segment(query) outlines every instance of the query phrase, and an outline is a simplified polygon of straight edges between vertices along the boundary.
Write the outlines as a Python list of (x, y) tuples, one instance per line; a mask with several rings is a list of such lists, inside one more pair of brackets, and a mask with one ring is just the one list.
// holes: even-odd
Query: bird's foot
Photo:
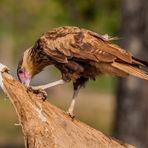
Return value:
[(41, 97), (44, 102), (47, 98), (47, 92), (43, 89), (35, 89), (31, 87), (29, 87), (28, 86), (27, 91), (30, 91), (36, 94)]
[(72, 118), (72, 121), (75, 117), (75, 114), (72, 113), (74, 112), (68, 111), (66, 112), (68, 116)]

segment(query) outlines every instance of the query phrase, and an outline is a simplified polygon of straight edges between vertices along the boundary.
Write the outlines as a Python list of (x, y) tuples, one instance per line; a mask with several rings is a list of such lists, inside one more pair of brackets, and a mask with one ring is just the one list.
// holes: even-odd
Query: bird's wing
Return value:
[(126, 51), (115, 45), (110, 43), (108, 39), (95, 33), (85, 29), (81, 29), (77, 27), (60, 27), (46, 33), (42, 35), (38, 41), (38, 42), (46, 54), (50, 57), (58, 62), (65, 63), (67, 63), (68, 59), (75, 58), (80, 60), (82, 59), (100, 62), (112, 62), (116, 60), (122, 61), (126, 62), (131, 63), (132, 59), (132, 56)]

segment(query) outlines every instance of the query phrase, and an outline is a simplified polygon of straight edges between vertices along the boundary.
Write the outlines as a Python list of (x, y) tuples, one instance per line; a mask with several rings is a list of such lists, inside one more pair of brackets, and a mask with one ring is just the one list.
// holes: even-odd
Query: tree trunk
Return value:
[(47, 100), (43, 101), (42, 97), (30, 92), (28, 92), (26, 88), (12, 77), (11, 75), (7, 73), (7, 69), (4, 65), (0, 64), (0, 84), (5, 93), (7, 94), (15, 109), (17, 113), (19, 121), (19, 125), (21, 126), (24, 135), (25, 143), (26, 148), (83, 148), (134, 148), (133, 146), (126, 144), (120, 142), (116, 140), (106, 136), (100, 132), (76, 120), (73, 120), (66, 114), (59, 109), (50, 104)]
[[(119, 79), (117, 87), (117, 104), (115, 120), (115, 129), (114, 127), (115, 136), (120, 139), (124, 141), (132, 144), (138, 147), (143, 148), (148, 148), (148, 82), (134, 77), (130, 77), (126, 79), (122, 78)], [(123, 0), (122, 7), (121, 37), (123, 38), (120, 42), (122, 47), (126, 49), (129, 49), (134, 55), (134, 56), (142, 59), (148, 61), (148, 15), (147, 17), (148, 11), (148, 1), (146, 0)]]

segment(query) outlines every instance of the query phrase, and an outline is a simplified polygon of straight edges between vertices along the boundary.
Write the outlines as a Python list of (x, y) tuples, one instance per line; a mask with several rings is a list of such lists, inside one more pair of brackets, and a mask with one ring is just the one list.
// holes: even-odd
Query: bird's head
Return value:
[(17, 72), (18, 77), (21, 83), (26, 84), (24, 85), (29, 86), (30, 82), (33, 77), (34, 76), (40, 72), (41, 72), (44, 67), (51, 64), (49, 60), (48, 59), (48, 58), (37, 45), (39, 44), (34, 44), (36, 45), (26, 50), (23, 55), (18, 65)]
[(19, 79), (21, 83), (26, 84), (24, 85), (29, 86), (32, 76), (33, 77), (35, 69), (34, 70), (35, 66), (34, 68), (33, 63), (30, 56), (30, 49), (27, 49), (24, 53), (19, 62), (17, 69), (17, 74)]

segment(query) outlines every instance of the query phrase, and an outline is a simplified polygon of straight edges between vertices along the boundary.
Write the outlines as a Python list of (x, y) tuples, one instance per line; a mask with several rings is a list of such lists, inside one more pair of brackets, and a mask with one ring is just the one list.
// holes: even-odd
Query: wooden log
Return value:
[(5, 93), (7, 94), (16, 111), (17, 115), (18, 115), (19, 123), (22, 128), (26, 148), (134, 148), (134, 146), (129, 145), (116, 140), (112, 138), (106, 136), (102, 133), (75, 119), (73, 120), (64, 112), (58, 108), (50, 104), (46, 99), (44, 102), (40, 96), (31, 92), (28, 92), (26, 87), (25, 87), (19, 82), (12, 77), (8, 72), (8, 68), (1, 64), (0, 65), (0, 84)]

